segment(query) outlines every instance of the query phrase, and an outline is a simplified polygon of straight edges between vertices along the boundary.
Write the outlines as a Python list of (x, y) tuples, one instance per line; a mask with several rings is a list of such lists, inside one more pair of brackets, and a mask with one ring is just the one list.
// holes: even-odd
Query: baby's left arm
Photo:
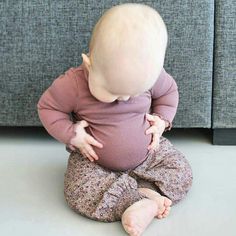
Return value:
[(178, 105), (179, 99), (178, 87), (175, 81), (172, 76), (171, 76), (166, 72), (164, 68), (162, 68), (162, 70), (156, 82), (150, 91), (152, 96), (151, 113), (152, 115), (156, 115), (160, 117), (161, 119), (165, 121), (165, 125), (169, 123), (169, 127), (165, 127), (165, 130), (170, 130), (172, 126), (172, 122), (176, 113)]
[(174, 80), (163, 68), (159, 77), (154, 85), (150, 90), (152, 98), (151, 110), (151, 114), (146, 114), (146, 117), (150, 124), (150, 127), (145, 131), (146, 135), (152, 134), (152, 140), (148, 147), (149, 150), (158, 147), (161, 136), (165, 130), (170, 130), (172, 126), (172, 122), (176, 113), (179, 99), (178, 88), (176, 83)]

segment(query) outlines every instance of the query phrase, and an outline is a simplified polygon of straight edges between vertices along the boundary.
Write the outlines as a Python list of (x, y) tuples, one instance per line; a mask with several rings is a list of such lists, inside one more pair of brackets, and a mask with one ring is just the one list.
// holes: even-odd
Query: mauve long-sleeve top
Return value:
[(179, 99), (178, 88), (174, 79), (162, 68), (161, 72), (152, 88), (137, 97), (132, 97), (127, 101), (115, 101), (111, 103), (105, 103), (98, 100), (91, 94), (88, 85), (88, 74), (82, 63), (79, 67), (72, 67), (53, 81), (49, 88), (42, 94), (37, 104), (38, 114), (41, 121), (47, 132), (57, 140), (67, 145), (70, 144), (70, 141), (76, 134), (74, 129), (76, 124), (70, 118), (71, 111), (75, 114), (78, 120), (86, 120), (90, 125), (85, 128), (86, 132), (93, 136), (96, 140), (103, 144), (103, 148), (99, 148), (92, 146), (99, 158), (96, 162), (102, 166), (114, 170), (120, 171), (134, 168), (143, 162), (146, 158), (149, 152), (147, 148), (151, 142), (152, 134), (146, 135), (145, 132), (150, 125), (145, 116), (146, 113), (157, 114), (163, 119), (169, 121), (171, 126), (177, 109)]

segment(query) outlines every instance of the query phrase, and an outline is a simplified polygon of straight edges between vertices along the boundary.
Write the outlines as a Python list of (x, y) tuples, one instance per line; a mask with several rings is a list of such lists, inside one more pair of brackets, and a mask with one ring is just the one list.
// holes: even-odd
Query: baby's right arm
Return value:
[(62, 74), (58, 78), (54, 80), (50, 87), (43, 93), (39, 100), (37, 105), (38, 113), (41, 122), (49, 134), (59, 141), (65, 144), (70, 145), (70, 139), (76, 135), (74, 129), (74, 123), (70, 120), (69, 113), (76, 109), (78, 96), (77, 95), (77, 83), (75, 78), (75, 74), (72, 68)]
[(73, 150), (78, 147), (82, 154), (87, 157), (90, 161), (97, 160), (98, 158), (91, 145), (98, 146), (96, 147), (102, 148), (102, 144), (97, 141), (83, 129), (89, 124), (85, 120), (74, 123), (70, 118), (69, 114), (73, 111), (77, 111), (78, 89), (78, 83), (76, 78), (76, 74), (73, 70), (73, 68), (71, 68), (52, 82), (50, 87), (44, 92), (39, 101), (37, 105), (39, 117), (43, 125), (49, 134), (59, 141), (65, 144)]

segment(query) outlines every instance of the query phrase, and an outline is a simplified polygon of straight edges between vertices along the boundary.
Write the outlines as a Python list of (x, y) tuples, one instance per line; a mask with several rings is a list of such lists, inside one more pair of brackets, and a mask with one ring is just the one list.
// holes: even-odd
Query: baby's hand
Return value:
[(153, 134), (152, 139), (152, 141), (150, 145), (148, 146), (148, 150), (153, 149), (158, 147), (159, 145), (160, 138), (163, 133), (165, 129), (166, 125), (165, 121), (160, 118), (159, 116), (155, 115), (146, 114), (146, 117), (149, 122), (151, 126), (146, 130), (145, 134), (147, 135), (151, 133)]
[(87, 121), (83, 120), (76, 123), (75, 132), (76, 130), (76, 135), (75, 137), (71, 139), (70, 144), (78, 148), (79, 148), (80, 152), (85, 156), (92, 162), (95, 160), (98, 160), (98, 157), (94, 150), (93, 151), (92, 145), (97, 146), (95, 147), (101, 148), (104, 146), (96, 140), (83, 129), (89, 125)]

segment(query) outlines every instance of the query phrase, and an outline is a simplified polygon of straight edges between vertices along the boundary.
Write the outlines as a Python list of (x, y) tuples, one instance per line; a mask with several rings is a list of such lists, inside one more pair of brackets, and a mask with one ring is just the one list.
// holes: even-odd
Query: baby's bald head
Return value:
[(93, 30), (89, 46), (89, 57), (83, 54), (83, 59), (89, 72), (89, 79), (92, 85), (101, 86), (111, 94), (118, 95), (133, 95), (142, 93), (152, 87), (156, 80), (163, 66), (168, 37), (166, 27), (161, 17), (156, 10), (146, 5), (131, 3), (127, 3), (111, 7), (99, 20)]

